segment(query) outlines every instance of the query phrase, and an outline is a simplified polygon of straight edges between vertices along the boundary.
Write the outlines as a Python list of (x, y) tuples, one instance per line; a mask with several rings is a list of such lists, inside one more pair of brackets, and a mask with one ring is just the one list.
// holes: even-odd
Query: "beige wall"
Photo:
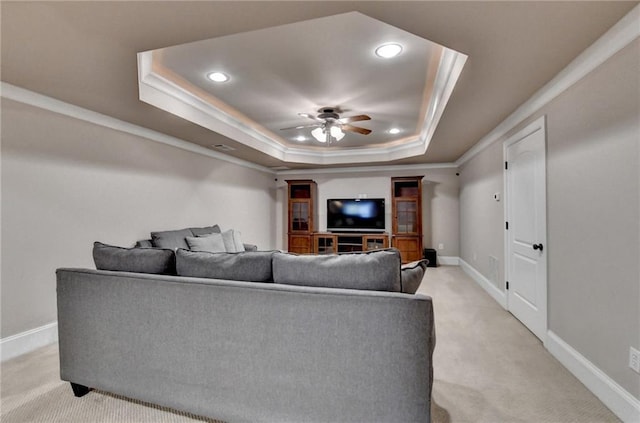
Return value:
[(1, 276), (2, 338), (56, 321), (55, 269), (59, 267), (94, 267), (91, 255), (92, 243), (96, 240), (120, 246), (132, 246), (136, 240), (148, 238), (150, 231), (218, 223), (224, 229), (235, 228), (241, 231), (244, 241), (255, 243), (264, 249), (275, 248), (276, 191), (274, 175), (190, 152), (4, 99), (2, 103), (2, 271)]
[[(496, 142), (460, 168), (460, 234), (461, 238), (460, 257), (467, 263), (484, 275), (497, 289), (504, 290), (504, 245), (503, 234), (504, 222), (503, 201), (494, 201), (494, 194), (499, 193), (502, 199), (503, 187), (503, 170), (502, 143)], [(498, 274), (492, 273), (491, 256), (498, 260)]]
[[(640, 56), (638, 39), (596, 69), (525, 122), (513, 129), (512, 133), (543, 114), (547, 116), (548, 326), (552, 331), (631, 394), (640, 399), (640, 378), (628, 365), (629, 346), (640, 348), (640, 118)], [(483, 262), (486, 254), (495, 254), (504, 261), (502, 205), (493, 204), (491, 197), (494, 192), (502, 192), (502, 142), (497, 142), (465, 164), (461, 170), (461, 257), (489, 279), (488, 269)], [(478, 261), (473, 259), (474, 252), (478, 254)]]
[(637, 40), (559, 98), (549, 106), (547, 123), (548, 137), (548, 181), (549, 305), (549, 326), (553, 331), (636, 397), (640, 399), (640, 376), (628, 367), (629, 346), (640, 348), (640, 186), (639, 160), (640, 132), (640, 42)]
[[(412, 176), (423, 175), (423, 240), (425, 248), (437, 248), (439, 244), (443, 244), (443, 249), (438, 251), (438, 256), (459, 256), (459, 247), (458, 212), (459, 208), (458, 193), (458, 179), (455, 168), (431, 168), (404, 170), (386, 170), (382, 166), (376, 170), (335, 173), (324, 173), (316, 171), (312, 173), (289, 173), (280, 176), (281, 202), (280, 206), (283, 217), (283, 233), (286, 232), (286, 180), (295, 179), (312, 179), (318, 183), (318, 229), (322, 231), (326, 230), (326, 199), (331, 198), (355, 198), (363, 194), (370, 198), (386, 198), (386, 231), (391, 233), (391, 176)], [(282, 248), (286, 248), (286, 238), (285, 240)]]

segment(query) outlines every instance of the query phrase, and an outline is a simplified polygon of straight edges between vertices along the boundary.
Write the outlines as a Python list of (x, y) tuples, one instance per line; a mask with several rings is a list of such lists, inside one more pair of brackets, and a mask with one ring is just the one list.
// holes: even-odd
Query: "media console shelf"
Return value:
[(369, 251), (379, 249), (388, 248), (389, 244), (389, 235), (386, 233), (325, 233), (317, 232), (313, 234), (313, 252), (316, 254), (329, 254), (350, 252), (363, 251)]

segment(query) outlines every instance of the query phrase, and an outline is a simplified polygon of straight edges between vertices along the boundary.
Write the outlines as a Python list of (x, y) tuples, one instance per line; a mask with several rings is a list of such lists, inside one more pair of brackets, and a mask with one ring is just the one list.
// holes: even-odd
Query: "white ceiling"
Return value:
[[(356, 12), (347, 13), (139, 53), (140, 99), (284, 161), (317, 164), (371, 163), (424, 155), (467, 56)], [(372, 119), (352, 124), (373, 131), (367, 135), (348, 131), (340, 142), (322, 143), (311, 137), (309, 125), (318, 123), (298, 114), (305, 113), (315, 116), (325, 107), (338, 108), (341, 117), (365, 114)], [(393, 58), (382, 58), (375, 54), (375, 48), (391, 43), (402, 46), (401, 54)], [(223, 72), (231, 78), (223, 83), (210, 81), (207, 76), (212, 71)], [(393, 127), (399, 131), (396, 135), (389, 132)]]
[[(224, 39), (231, 36), (355, 11), (415, 36), (463, 53), (468, 59), (425, 153), (407, 158), (389, 157), (389, 164), (446, 163), (455, 161), (494, 128), (635, 6), (639, 2), (595, 1), (548, 2), (420, 1), (204, 1), (189, 2), (153, 1), (131, 2), (23, 2), (1, 1), (1, 81), (206, 147), (223, 144), (236, 149), (227, 154), (265, 166), (298, 168), (344, 166), (293, 163), (236, 140), (245, 135), (231, 137), (211, 130), (140, 101), (137, 75), (137, 53), (211, 39)], [(371, 115), (373, 120), (361, 123), (380, 135), (385, 128), (375, 126), (404, 113), (404, 106), (415, 111), (410, 101), (398, 105), (392, 96), (369, 98), (370, 93), (381, 89), (380, 84), (366, 83), (353, 91), (351, 82), (366, 79), (370, 70), (355, 66), (342, 78), (328, 77), (324, 65), (305, 66), (301, 63), (282, 69), (276, 62), (257, 84), (266, 93), (259, 110), (245, 113), (282, 138), (280, 127), (298, 124), (297, 112), (313, 112), (316, 106), (345, 104), (345, 116), (362, 113)], [(335, 36), (330, 32), (323, 37), (336, 55), (353, 47), (349, 36)], [(397, 93), (423, 92), (423, 87), (409, 84), (411, 78), (401, 73), (396, 81), (408, 84)], [(268, 62), (273, 55), (259, 53), (251, 59)], [(236, 108), (246, 109), (247, 96), (240, 96)], [(343, 89), (325, 98), (327, 87)], [(355, 148), (361, 140), (354, 135), (349, 140)], [(340, 62), (350, 60), (340, 56)]]

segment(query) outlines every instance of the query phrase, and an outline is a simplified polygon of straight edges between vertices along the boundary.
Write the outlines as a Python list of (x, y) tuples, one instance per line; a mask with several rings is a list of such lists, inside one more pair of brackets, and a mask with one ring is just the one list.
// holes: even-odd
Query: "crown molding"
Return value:
[(568, 65), (488, 134), (482, 138), (456, 161), (456, 165), (460, 166), (500, 139), (519, 124), (539, 110), (583, 78), (592, 71), (640, 36), (640, 4), (629, 12), (595, 42), (587, 48)]
[(399, 165), (362, 166), (364, 167), (345, 167), (325, 168), (303, 169), (296, 170), (296, 169), (277, 171), (276, 176), (303, 175), (334, 174), (365, 173), (395, 172), (414, 171), (427, 171), (435, 169), (456, 169), (457, 165), (454, 163), (437, 163), (433, 164)]
[(193, 143), (124, 121), (65, 102), (4, 82), (0, 80), (0, 96), (4, 98), (80, 120), (157, 142), (187, 151), (266, 173), (275, 174), (273, 170), (266, 167), (211, 150)]
[(251, 169), (274, 175), (300, 174), (339, 173), (352, 173), (415, 170), (443, 168), (453, 168), (458, 167), (452, 163), (416, 165), (404, 165), (327, 168), (278, 171), (202, 147), (196, 144), (96, 112), (68, 103), (5, 82), (0, 80), (0, 97), (97, 125), (147, 139), (156, 142)]
[(144, 102), (225, 136), (281, 161), (314, 165), (342, 165), (386, 162), (424, 155), (467, 59), (464, 54), (442, 47), (442, 54), (429, 80), (432, 85), (420, 132), (413, 135), (402, 143), (391, 143), (368, 147), (335, 149), (317, 148), (306, 148), (301, 145), (290, 145), (287, 141), (243, 114), (210, 93), (198, 87), (164, 66), (156, 49), (137, 53), (139, 99)]

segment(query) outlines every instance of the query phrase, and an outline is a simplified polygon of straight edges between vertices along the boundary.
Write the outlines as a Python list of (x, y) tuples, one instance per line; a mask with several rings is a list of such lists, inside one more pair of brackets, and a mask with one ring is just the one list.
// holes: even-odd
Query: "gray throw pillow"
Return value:
[(240, 233), (234, 229), (230, 229), (222, 233), (222, 236), (225, 247), (226, 252), (241, 252), (245, 251), (244, 245), (240, 237)]
[(179, 248), (183, 248), (188, 249), (188, 245), (185, 238), (193, 236), (193, 234), (190, 229), (183, 229), (179, 230), (151, 232), (152, 243), (154, 247), (163, 248), (175, 249)]
[(217, 233), (213, 233), (205, 236), (193, 237), (187, 237), (186, 240), (190, 250), (193, 251), (220, 252), (226, 252), (225, 245), (221, 234)]
[(222, 233), (220, 228), (217, 224), (212, 226), (199, 228), (189, 228), (192, 233), (192, 235), (198, 237), (207, 235), (215, 233)]
[(178, 249), (176, 253), (176, 260), (177, 274), (181, 276), (199, 277), (240, 281), (263, 282), (272, 282), (272, 256), (274, 252), (268, 251), (229, 253), (215, 253)]
[(153, 244), (152, 244), (151, 240), (140, 240), (136, 242), (135, 247), (140, 248), (153, 248)]
[(361, 253), (334, 255), (298, 255), (286, 253), (275, 253), (273, 257), (273, 270), (274, 282), (284, 284), (336, 288), (401, 292), (400, 270), (401, 264), (401, 258), (398, 250), (394, 248)]
[(94, 242), (93, 253), (94, 262), (97, 269), (102, 270), (120, 271), (142, 273), (176, 275), (176, 264), (174, 251), (170, 249), (148, 248), (124, 248), (105, 244), (98, 242)]
[(424, 259), (402, 265), (401, 272), (402, 292), (411, 294), (415, 294), (420, 285), (429, 261)]

